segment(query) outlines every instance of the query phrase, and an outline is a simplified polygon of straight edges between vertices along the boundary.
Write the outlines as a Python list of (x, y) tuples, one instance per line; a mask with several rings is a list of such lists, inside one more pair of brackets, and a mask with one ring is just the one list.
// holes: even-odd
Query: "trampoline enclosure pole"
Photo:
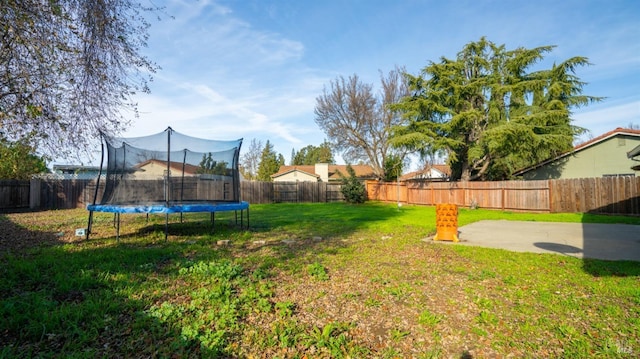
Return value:
[(167, 127), (167, 172), (165, 188), (165, 197), (166, 207), (167, 205), (168, 207), (170, 198), (169, 194), (170, 188), (170, 164), (171, 158), (170, 153), (171, 149), (170, 142), (171, 131), (172, 131), (171, 127)]
[[(97, 198), (98, 191), (100, 183), (100, 178), (101, 176), (104, 159), (104, 143), (101, 143), (101, 158), (100, 167), (98, 175), (96, 182), (96, 187), (94, 193), (93, 203), (91, 204), (95, 205)], [(88, 240), (90, 235), (92, 226), (93, 218), (93, 210), (90, 210), (86, 234), (86, 239)], [(102, 133), (101, 136), (102, 138)]]

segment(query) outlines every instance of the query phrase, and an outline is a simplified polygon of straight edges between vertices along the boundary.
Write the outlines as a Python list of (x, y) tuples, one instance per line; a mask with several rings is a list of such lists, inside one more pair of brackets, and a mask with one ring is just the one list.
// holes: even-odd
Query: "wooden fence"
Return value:
[[(95, 180), (77, 179), (34, 179), (30, 181), (0, 181), (0, 210), (31, 209), (57, 209), (84, 208), (88, 204), (92, 203), (95, 191)], [(241, 200), (251, 203), (312, 202), (327, 202), (342, 201), (341, 184), (318, 182), (266, 182), (242, 181), (241, 186)], [(98, 202), (100, 199), (101, 189), (98, 193)], [(105, 181), (101, 181), (102, 189)]]
[(464, 207), (473, 207), (506, 210), (537, 212), (567, 212), (640, 215), (640, 177), (605, 177), (601, 178), (593, 178), (558, 180), (524, 181), (468, 182), (429, 182), (389, 183), (370, 181), (366, 182), (368, 199), (422, 205), (434, 205), (438, 203), (452, 203)]
[(240, 191), (242, 200), (252, 203), (312, 202), (329, 202), (342, 201), (344, 198), (341, 192), (341, 184), (328, 183), (324, 182), (268, 182), (246, 181), (241, 183), (241, 187)]
[(577, 212), (582, 213), (591, 212), (596, 213), (619, 214), (640, 215), (640, 177), (605, 177), (601, 178), (595, 178), (556, 180), (550, 181), (550, 198), (552, 205), (552, 212)]
[(373, 181), (367, 181), (367, 191), (369, 199), (373, 199), (385, 201), (397, 201), (399, 196), (401, 202), (410, 204), (433, 205), (440, 203), (450, 203), (465, 207), (474, 207), (507, 210), (551, 212), (549, 197), (549, 181), (512, 181), (490, 182), (432, 182), (384, 183)]
[[(486, 182), (451, 182), (389, 183), (370, 181), (366, 183), (368, 199), (422, 205), (434, 205), (438, 203), (452, 203), (464, 207), (474, 207), (505, 210), (537, 212), (568, 212), (640, 215), (640, 177), (607, 177), (563, 180)], [(84, 207), (94, 199), (95, 180), (73, 179), (35, 179), (30, 181), (0, 181), (0, 210), (30, 209), (60, 209)], [(341, 185), (321, 182), (241, 182), (241, 199), (252, 204), (290, 202), (325, 202), (342, 201), (343, 197), (340, 191)]]

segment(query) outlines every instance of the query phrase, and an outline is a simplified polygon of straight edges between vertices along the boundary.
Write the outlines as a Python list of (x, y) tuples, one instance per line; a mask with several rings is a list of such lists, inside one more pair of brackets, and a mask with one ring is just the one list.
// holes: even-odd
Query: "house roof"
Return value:
[(582, 149), (586, 148), (615, 136), (620, 134), (633, 136), (640, 137), (640, 130), (634, 129), (629, 129), (619, 127), (615, 129), (576, 146), (574, 148), (571, 152), (575, 152)]
[(450, 177), (451, 173), (451, 169), (449, 165), (443, 164), (433, 164), (421, 170), (410, 172), (400, 177), (400, 181), (405, 181), (415, 179), (422, 179), (429, 178), (424, 176), (429, 174), (433, 170), (435, 170), (447, 177)]
[(53, 166), (53, 170), (55, 171), (68, 172), (86, 172), (99, 171), (101, 167), (95, 166), (74, 165), (70, 164), (62, 164), (58, 165), (54, 164)]
[[(623, 128), (619, 127), (611, 131), (605, 133), (592, 139), (577, 145), (571, 150), (557, 156), (516, 172), (515, 171), (514, 175), (521, 175), (525, 173), (538, 168), (547, 164), (576, 153), (585, 149), (593, 146), (611, 138), (620, 135), (626, 135), (640, 138), (640, 130)], [(636, 151), (635, 149), (630, 152)]]
[[(270, 176), (276, 178), (291, 172), (297, 171), (305, 173), (312, 176), (320, 177), (320, 174), (316, 173), (316, 169), (315, 165), (301, 165), (297, 166), (281, 166), (278, 172)], [(368, 165), (350, 165), (354, 170), (356, 177), (361, 178), (376, 178), (372, 167)], [(338, 172), (342, 173), (344, 176), (348, 176), (347, 165), (330, 165), (328, 167), (328, 174), (329, 180), (340, 180), (340, 176)]]

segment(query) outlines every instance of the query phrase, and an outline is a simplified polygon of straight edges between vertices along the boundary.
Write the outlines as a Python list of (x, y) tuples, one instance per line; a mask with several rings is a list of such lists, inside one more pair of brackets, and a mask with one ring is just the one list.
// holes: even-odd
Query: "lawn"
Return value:
[[(123, 215), (120, 242), (114, 239), (113, 216), (97, 213), (91, 240), (75, 237), (74, 230), (86, 226), (87, 211), (77, 210), (0, 214), (0, 339), (0, 357), (92, 357), (388, 358), (587, 357), (622, 358), (640, 355), (640, 263), (585, 260), (554, 254), (517, 253), (500, 250), (436, 243), (424, 239), (435, 232), (435, 211), (433, 207), (405, 206), (399, 209), (393, 204), (369, 203), (364, 205), (332, 204), (279, 204), (251, 206), (251, 230), (236, 229), (233, 213), (218, 213), (213, 233), (207, 215), (186, 215), (184, 223), (172, 216), (168, 241), (164, 240), (164, 216)], [(532, 214), (460, 209), (460, 226), (482, 219), (640, 224), (639, 218), (574, 214)]]

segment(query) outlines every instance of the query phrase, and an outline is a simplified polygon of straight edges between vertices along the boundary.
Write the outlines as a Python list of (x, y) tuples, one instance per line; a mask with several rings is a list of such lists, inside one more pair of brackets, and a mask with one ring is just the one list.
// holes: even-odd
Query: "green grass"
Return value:
[[(0, 227), (6, 229), (0, 242), (28, 243), (38, 236), (49, 241), (26, 249), (6, 249), (0, 257), (0, 357), (265, 357), (298, 358), (305, 357), (360, 358), (409, 357), (421, 352), (423, 357), (635, 357), (640, 351), (640, 266), (637, 262), (588, 260), (550, 254), (516, 253), (500, 250), (426, 242), (422, 239), (435, 232), (435, 208), (375, 203), (356, 205), (334, 203), (251, 205), (251, 232), (236, 229), (232, 212), (217, 214), (214, 233), (206, 215), (190, 215), (182, 225), (173, 217), (168, 241), (164, 241), (163, 217), (123, 216), (120, 242), (115, 242), (111, 215), (96, 214), (95, 233), (89, 241), (73, 241), (73, 230), (84, 225), (86, 211), (78, 210), (0, 215)], [(640, 218), (581, 214), (535, 214), (459, 209), (459, 225), (486, 219), (640, 224)], [(223, 239), (230, 240), (230, 245), (217, 245)]]

